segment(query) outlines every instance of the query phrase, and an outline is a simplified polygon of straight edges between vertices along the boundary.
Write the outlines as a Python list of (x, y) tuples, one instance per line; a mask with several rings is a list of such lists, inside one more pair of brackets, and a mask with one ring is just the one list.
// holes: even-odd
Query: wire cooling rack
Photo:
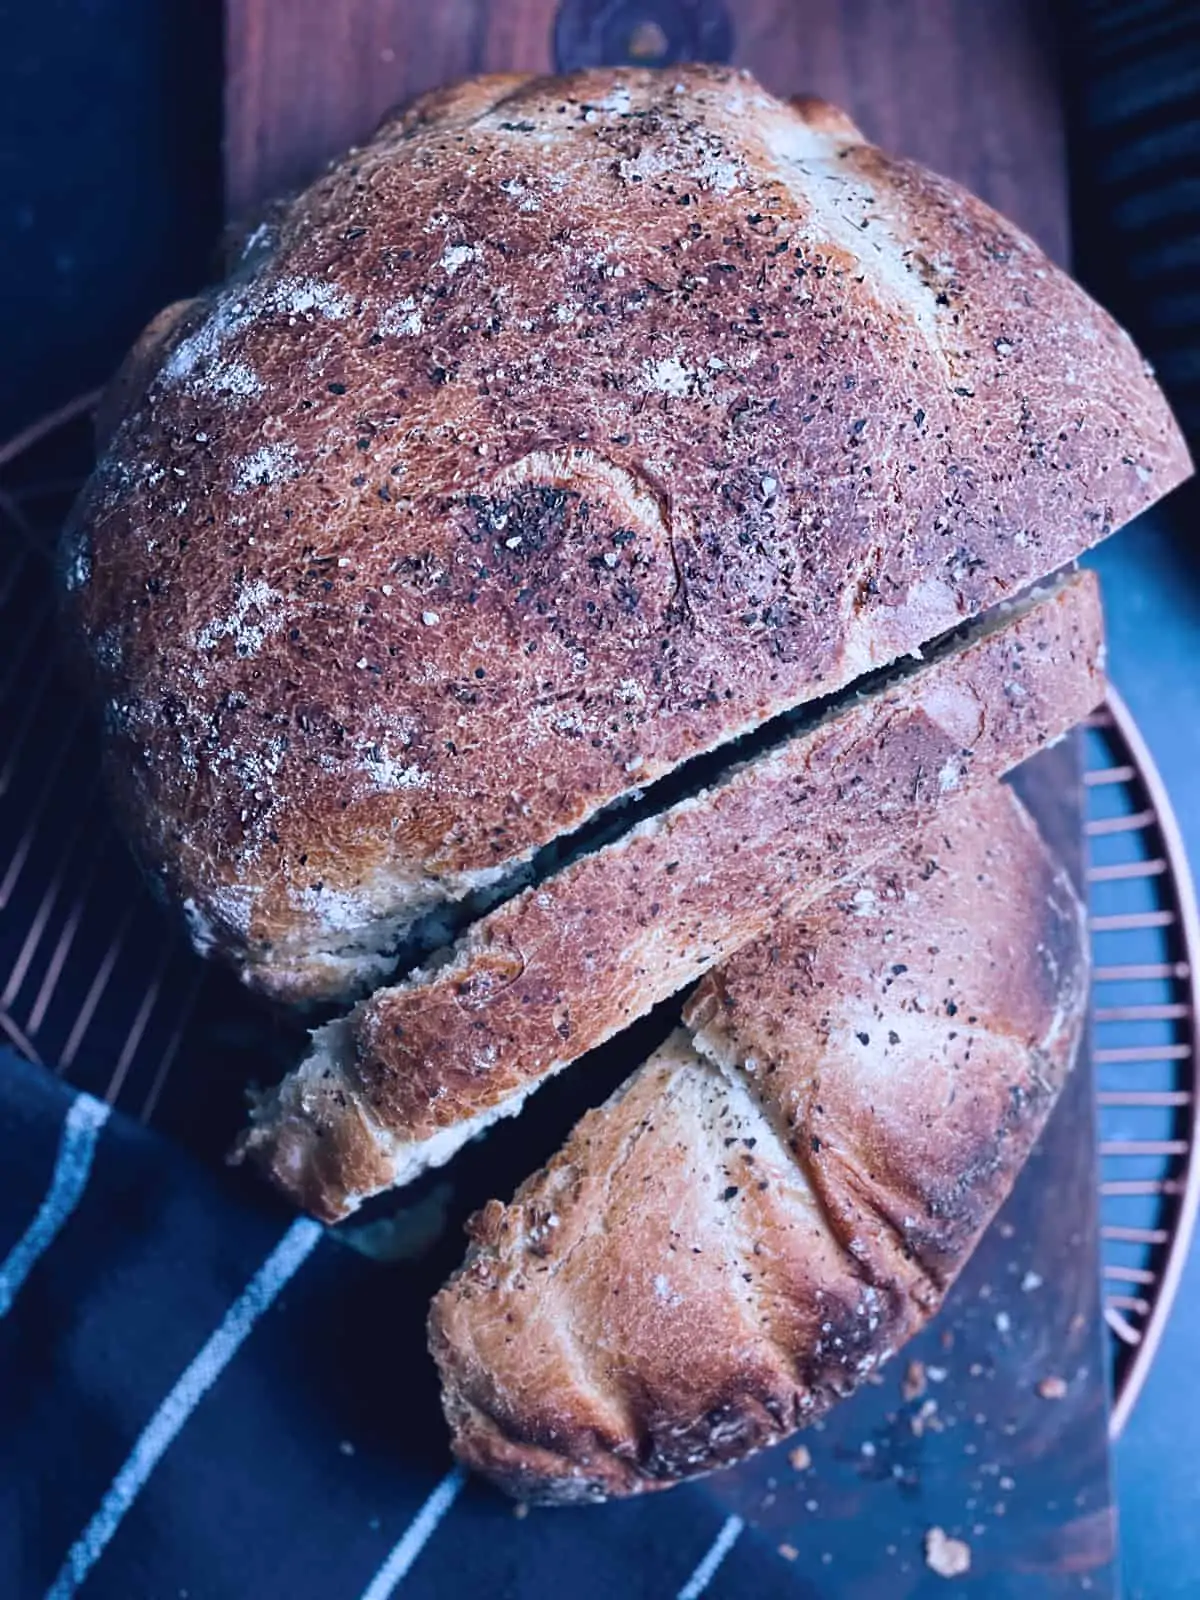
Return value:
[[(50, 557), (57, 530), (92, 461), (91, 416), (97, 396), (84, 395), (0, 448), (0, 1033), (21, 1053), (209, 1156), (218, 1156), (239, 1118), (243, 1084), (280, 1074), (298, 1041), (290, 1023), (267, 1013), (226, 976), (196, 958), (149, 895), (110, 822), (99, 785), (97, 749), (88, 719), (56, 661)], [(1200, 1187), (1196, 1158), (1197, 958), (1200, 940), (1194, 893), (1174, 815), (1149, 753), (1119, 695), (1112, 694), (1085, 730), (1086, 830), (1094, 964), (1092, 1049), (1097, 1088), (1105, 1317), (1111, 1335), (1114, 1387), (1111, 1432), (1118, 1435), (1132, 1409), (1162, 1334), (1189, 1243)]]

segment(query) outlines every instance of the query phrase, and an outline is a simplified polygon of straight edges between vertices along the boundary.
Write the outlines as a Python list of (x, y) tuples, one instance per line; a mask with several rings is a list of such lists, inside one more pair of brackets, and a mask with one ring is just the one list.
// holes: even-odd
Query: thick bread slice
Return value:
[(377, 993), (344, 1019), (316, 1032), (310, 1057), (258, 1106), (242, 1145), (299, 1204), (330, 1221), (345, 1215), (369, 1195), (440, 1163), (495, 1117), (514, 1114), (539, 1082), (596, 1046), (756, 936), (783, 910), (808, 904), (885, 852), (960, 792), (994, 778), (1067, 730), (1101, 699), (1102, 630), (1095, 577), (1078, 573), (905, 676), (733, 771), (722, 784), (637, 827), (614, 844), (582, 858), (473, 925), (442, 966)]
[(518, 1497), (567, 1503), (640, 1492), (733, 1462), (816, 1418), (926, 1322), (1009, 1189), (1052, 1106), (1080, 1039), (1087, 992), (1087, 942), (1082, 907), (1016, 800), (998, 784), (960, 803), (885, 864), (748, 948), (705, 980), (685, 1011), (685, 1025), (610, 1101), (582, 1119), (562, 1150), (504, 1206), (493, 1200), (474, 1221), (467, 1261), (434, 1301), (429, 1330), (457, 1455)]
[(384, 980), (398, 938), (421, 912), (484, 886), (619, 796), (791, 706), (825, 696), (1055, 570), (1180, 481), (1190, 463), (1163, 399), (1128, 338), (1020, 232), (950, 183), (874, 149), (838, 111), (813, 101), (787, 106), (727, 68), (694, 67), (473, 82), (417, 102), (254, 234), (233, 280), (147, 340), (113, 404), (125, 412), (64, 546), (63, 574), (111, 729), (113, 775), (147, 865), (185, 906), (198, 947), (224, 952), (253, 984), (286, 999), (362, 992)]

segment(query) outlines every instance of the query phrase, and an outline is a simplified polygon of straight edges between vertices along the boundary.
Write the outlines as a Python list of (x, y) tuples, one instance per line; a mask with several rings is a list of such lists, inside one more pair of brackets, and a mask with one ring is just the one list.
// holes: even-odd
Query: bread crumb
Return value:
[(796, 1547), (788, 1543), (781, 1543), (778, 1547), (778, 1552), (786, 1561), (793, 1562), (798, 1559), (799, 1552)]
[(948, 1536), (941, 1527), (935, 1526), (927, 1531), (924, 1542), (926, 1566), (938, 1576), (948, 1579), (963, 1575), (970, 1570), (971, 1547), (964, 1541)]
[(1041, 1287), (1044, 1281), (1041, 1275), (1030, 1269), (1024, 1274), (1020, 1286), (1021, 1290), (1027, 1293), (1032, 1292)]
[(902, 1381), (901, 1388), (902, 1395), (905, 1400), (910, 1401), (919, 1398), (926, 1392), (926, 1369), (924, 1364), (918, 1360), (911, 1360), (908, 1365)]
[(795, 1471), (800, 1472), (807, 1470), (812, 1464), (811, 1454), (808, 1448), (802, 1444), (789, 1451), (788, 1459), (791, 1466)]
[(1068, 1389), (1067, 1382), (1061, 1376), (1051, 1375), (1041, 1379), (1037, 1386), (1037, 1392), (1042, 1399), (1053, 1400), (1061, 1400), (1066, 1396)]
[(438, 625), (440, 618), (439, 614), (434, 611), (430, 610), (422, 613), (421, 619), (423, 624), (430, 627)]
[(910, 1420), (910, 1427), (914, 1436), (919, 1438), (923, 1436), (926, 1431), (939, 1432), (943, 1431), (943, 1425), (937, 1416), (938, 1406), (936, 1399), (929, 1398), (924, 1401), (918, 1411)]

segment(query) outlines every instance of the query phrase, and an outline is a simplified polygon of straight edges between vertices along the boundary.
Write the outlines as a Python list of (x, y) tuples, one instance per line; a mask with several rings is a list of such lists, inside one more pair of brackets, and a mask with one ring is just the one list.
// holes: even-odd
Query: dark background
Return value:
[[(0, 0), (0, 439), (106, 376), (153, 311), (214, 275), (221, 216), (221, 8), (217, 0), (47, 0), (20, 7)], [(1200, 425), (1200, 6), (1183, 0), (1072, 0), (1057, 7), (1064, 81), (1070, 113), (1077, 272), (1132, 330), (1154, 360), (1195, 445)], [(1200, 857), (1200, 559), (1196, 494), (1189, 491), (1112, 540), (1094, 562), (1105, 576), (1112, 676), (1141, 724), (1171, 792), (1194, 860)], [(1130, 1597), (1191, 1597), (1200, 1591), (1200, 1393), (1192, 1358), (1200, 1342), (1200, 1261), (1193, 1260), (1148, 1388), (1117, 1451), (1126, 1588)]]

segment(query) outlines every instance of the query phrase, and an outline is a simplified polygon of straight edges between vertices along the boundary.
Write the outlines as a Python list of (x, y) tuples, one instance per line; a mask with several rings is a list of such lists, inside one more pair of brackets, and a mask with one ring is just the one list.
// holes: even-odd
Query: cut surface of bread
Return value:
[(1158, 390), (1128, 338), (1020, 232), (949, 182), (873, 148), (840, 113), (814, 100), (786, 106), (731, 69), (690, 67), (475, 81), (421, 99), (253, 233), (228, 285), (160, 317), (133, 354), (104, 412), (107, 449), (67, 531), (61, 559), (68, 612), (106, 718), (117, 800), (149, 870), (184, 908), (196, 947), (223, 955), (260, 990), (295, 1001), (354, 995), (383, 981), (414, 922), (481, 891), (622, 796), (794, 706), (823, 698), (1041, 579), (1172, 487), (1188, 472), (1187, 452)]
[(681, 802), (489, 913), (433, 968), (378, 993), (315, 1037), (312, 1055), (256, 1108), (240, 1148), (299, 1204), (330, 1221), (345, 1216), (366, 1197), (442, 1162), (496, 1117), (514, 1114), (535, 1087), (760, 935), (780, 913), (817, 900), (940, 812), (1063, 734), (1102, 699), (1102, 628), (1094, 576), (1076, 573), (989, 623), (977, 625), (933, 657), (736, 768), (708, 793)]
[(927, 1321), (1008, 1191), (1053, 1105), (1078, 1046), (1086, 1006), (1088, 953), (1083, 907), (1017, 799), (994, 784), (952, 807), (891, 857), (753, 943), (708, 975), (685, 1008), (683, 1026), (606, 1104), (584, 1116), (560, 1152), (505, 1205), (493, 1201), (472, 1221), (468, 1259), (434, 1301), (429, 1330), (457, 1455), (519, 1497), (565, 1504), (651, 1490), (733, 1462), (818, 1417)]

